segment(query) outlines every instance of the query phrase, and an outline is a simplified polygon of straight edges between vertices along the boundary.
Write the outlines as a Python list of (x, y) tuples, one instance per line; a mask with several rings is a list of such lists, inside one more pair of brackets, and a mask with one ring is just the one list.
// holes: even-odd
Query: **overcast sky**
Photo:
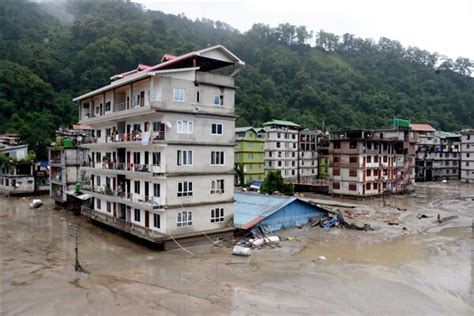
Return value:
[(474, 60), (474, 0), (338, 0), (315, 0), (311, 1), (287, 0), (231, 1), (227, 0), (202, 2), (192, 0), (175, 2), (155, 0), (133, 0), (143, 4), (146, 8), (175, 14), (184, 13), (187, 17), (192, 19), (204, 17), (225, 22), (229, 24), (243, 32), (247, 31), (254, 23), (264, 23), (273, 26), (286, 22), (297, 25), (305, 25), (307, 29), (317, 31), (321, 29), (340, 35), (348, 32), (364, 38), (372, 38), (377, 40), (381, 36), (400, 41), (404, 47), (414, 46), (434, 52), (438, 52), (454, 59), (459, 56), (468, 57)]

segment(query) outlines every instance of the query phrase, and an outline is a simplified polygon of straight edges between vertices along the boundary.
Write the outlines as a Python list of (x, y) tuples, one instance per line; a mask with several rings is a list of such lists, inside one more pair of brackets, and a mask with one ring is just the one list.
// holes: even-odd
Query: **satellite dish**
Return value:
[(166, 125), (169, 129), (170, 128), (172, 127), (172, 124), (168, 121), (167, 120)]

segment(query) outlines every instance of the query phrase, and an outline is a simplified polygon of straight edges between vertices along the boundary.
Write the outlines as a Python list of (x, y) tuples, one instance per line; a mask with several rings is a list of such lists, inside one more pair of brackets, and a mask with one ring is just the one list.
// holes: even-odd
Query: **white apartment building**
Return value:
[(161, 243), (173, 239), (225, 232), (233, 230), (233, 216), (234, 140), (235, 118), (234, 106), (235, 88), (232, 70), (244, 63), (223, 46), (219, 45), (177, 57), (166, 54), (159, 65), (151, 66), (140, 65), (136, 70), (113, 76), (111, 84), (73, 99), (79, 103), (80, 123), (90, 125), (94, 130), (93, 142), (81, 146), (89, 150), (91, 164), (86, 168), (91, 180), (85, 188), (94, 198), (92, 209), (82, 209), (83, 215), (150, 241)]
[(264, 125), (265, 147), (265, 176), (271, 171), (279, 170), (284, 179), (290, 182), (297, 182), (298, 178), (298, 141), (300, 125), (289, 121), (273, 120), (262, 124)]
[(299, 149), (298, 172), (298, 183), (303, 183), (310, 184), (314, 182), (318, 177), (318, 141), (322, 132), (314, 130), (308, 130), (306, 129), (299, 132)]
[(474, 129), (469, 129), (461, 131), (461, 159), (460, 176), (462, 182), (470, 183), (474, 183)]

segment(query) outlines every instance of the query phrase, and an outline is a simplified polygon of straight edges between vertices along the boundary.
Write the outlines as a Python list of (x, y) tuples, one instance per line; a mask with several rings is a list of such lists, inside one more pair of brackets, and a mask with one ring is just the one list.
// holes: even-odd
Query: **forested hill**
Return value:
[(78, 114), (71, 97), (106, 84), (111, 75), (135, 68), (140, 63), (152, 65), (158, 63), (164, 53), (180, 54), (217, 44), (224, 44), (248, 64), (237, 76), (238, 91), (236, 100), (239, 125), (256, 125), (273, 118), (292, 120), (307, 127), (346, 128), (376, 127), (385, 125), (394, 116), (430, 123), (443, 130), (454, 130), (474, 125), (474, 80), (471, 76), (472, 65), (469, 59), (463, 57), (453, 61), (417, 48), (404, 48), (399, 42), (384, 38), (377, 41), (362, 39), (348, 33), (340, 36), (320, 31), (314, 34), (304, 27), (282, 24), (275, 28), (256, 23), (249, 32), (241, 33), (224, 23), (207, 20), (191, 21), (184, 16), (168, 15), (158, 11), (144, 10), (140, 5), (122, 1), (99, 3), (75, 1), (65, 5), (2, 1), (0, 7), (0, 132), (19, 131), (24, 139), (44, 158), (45, 151), (39, 149), (51, 141), (57, 127), (75, 122)]

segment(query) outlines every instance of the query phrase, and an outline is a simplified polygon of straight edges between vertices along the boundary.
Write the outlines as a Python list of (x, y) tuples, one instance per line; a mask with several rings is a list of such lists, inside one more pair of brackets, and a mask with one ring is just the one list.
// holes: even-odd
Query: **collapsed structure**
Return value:
[(81, 169), (87, 172), (88, 183), (82, 189), (93, 196), (92, 208), (83, 208), (82, 214), (94, 220), (154, 242), (162, 242), (176, 238), (190, 237), (202, 234), (222, 233), (233, 230), (232, 220), (234, 197), (233, 187), (234, 173), (234, 127), (235, 122), (234, 101), (235, 97), (234, 70), (245, 63), (224, 47), (220, 45), (176, 57), (168, 54), (164, 56), (160, 64), (153, 66), (140, 65), (137, 69), (111, 77), (111, 84), (73, 99), (78, 103), (80, 123), (90, 125), (93, 130), (93, 139), (88, 143), (79, 145), (89, 151), (90, 165)]

